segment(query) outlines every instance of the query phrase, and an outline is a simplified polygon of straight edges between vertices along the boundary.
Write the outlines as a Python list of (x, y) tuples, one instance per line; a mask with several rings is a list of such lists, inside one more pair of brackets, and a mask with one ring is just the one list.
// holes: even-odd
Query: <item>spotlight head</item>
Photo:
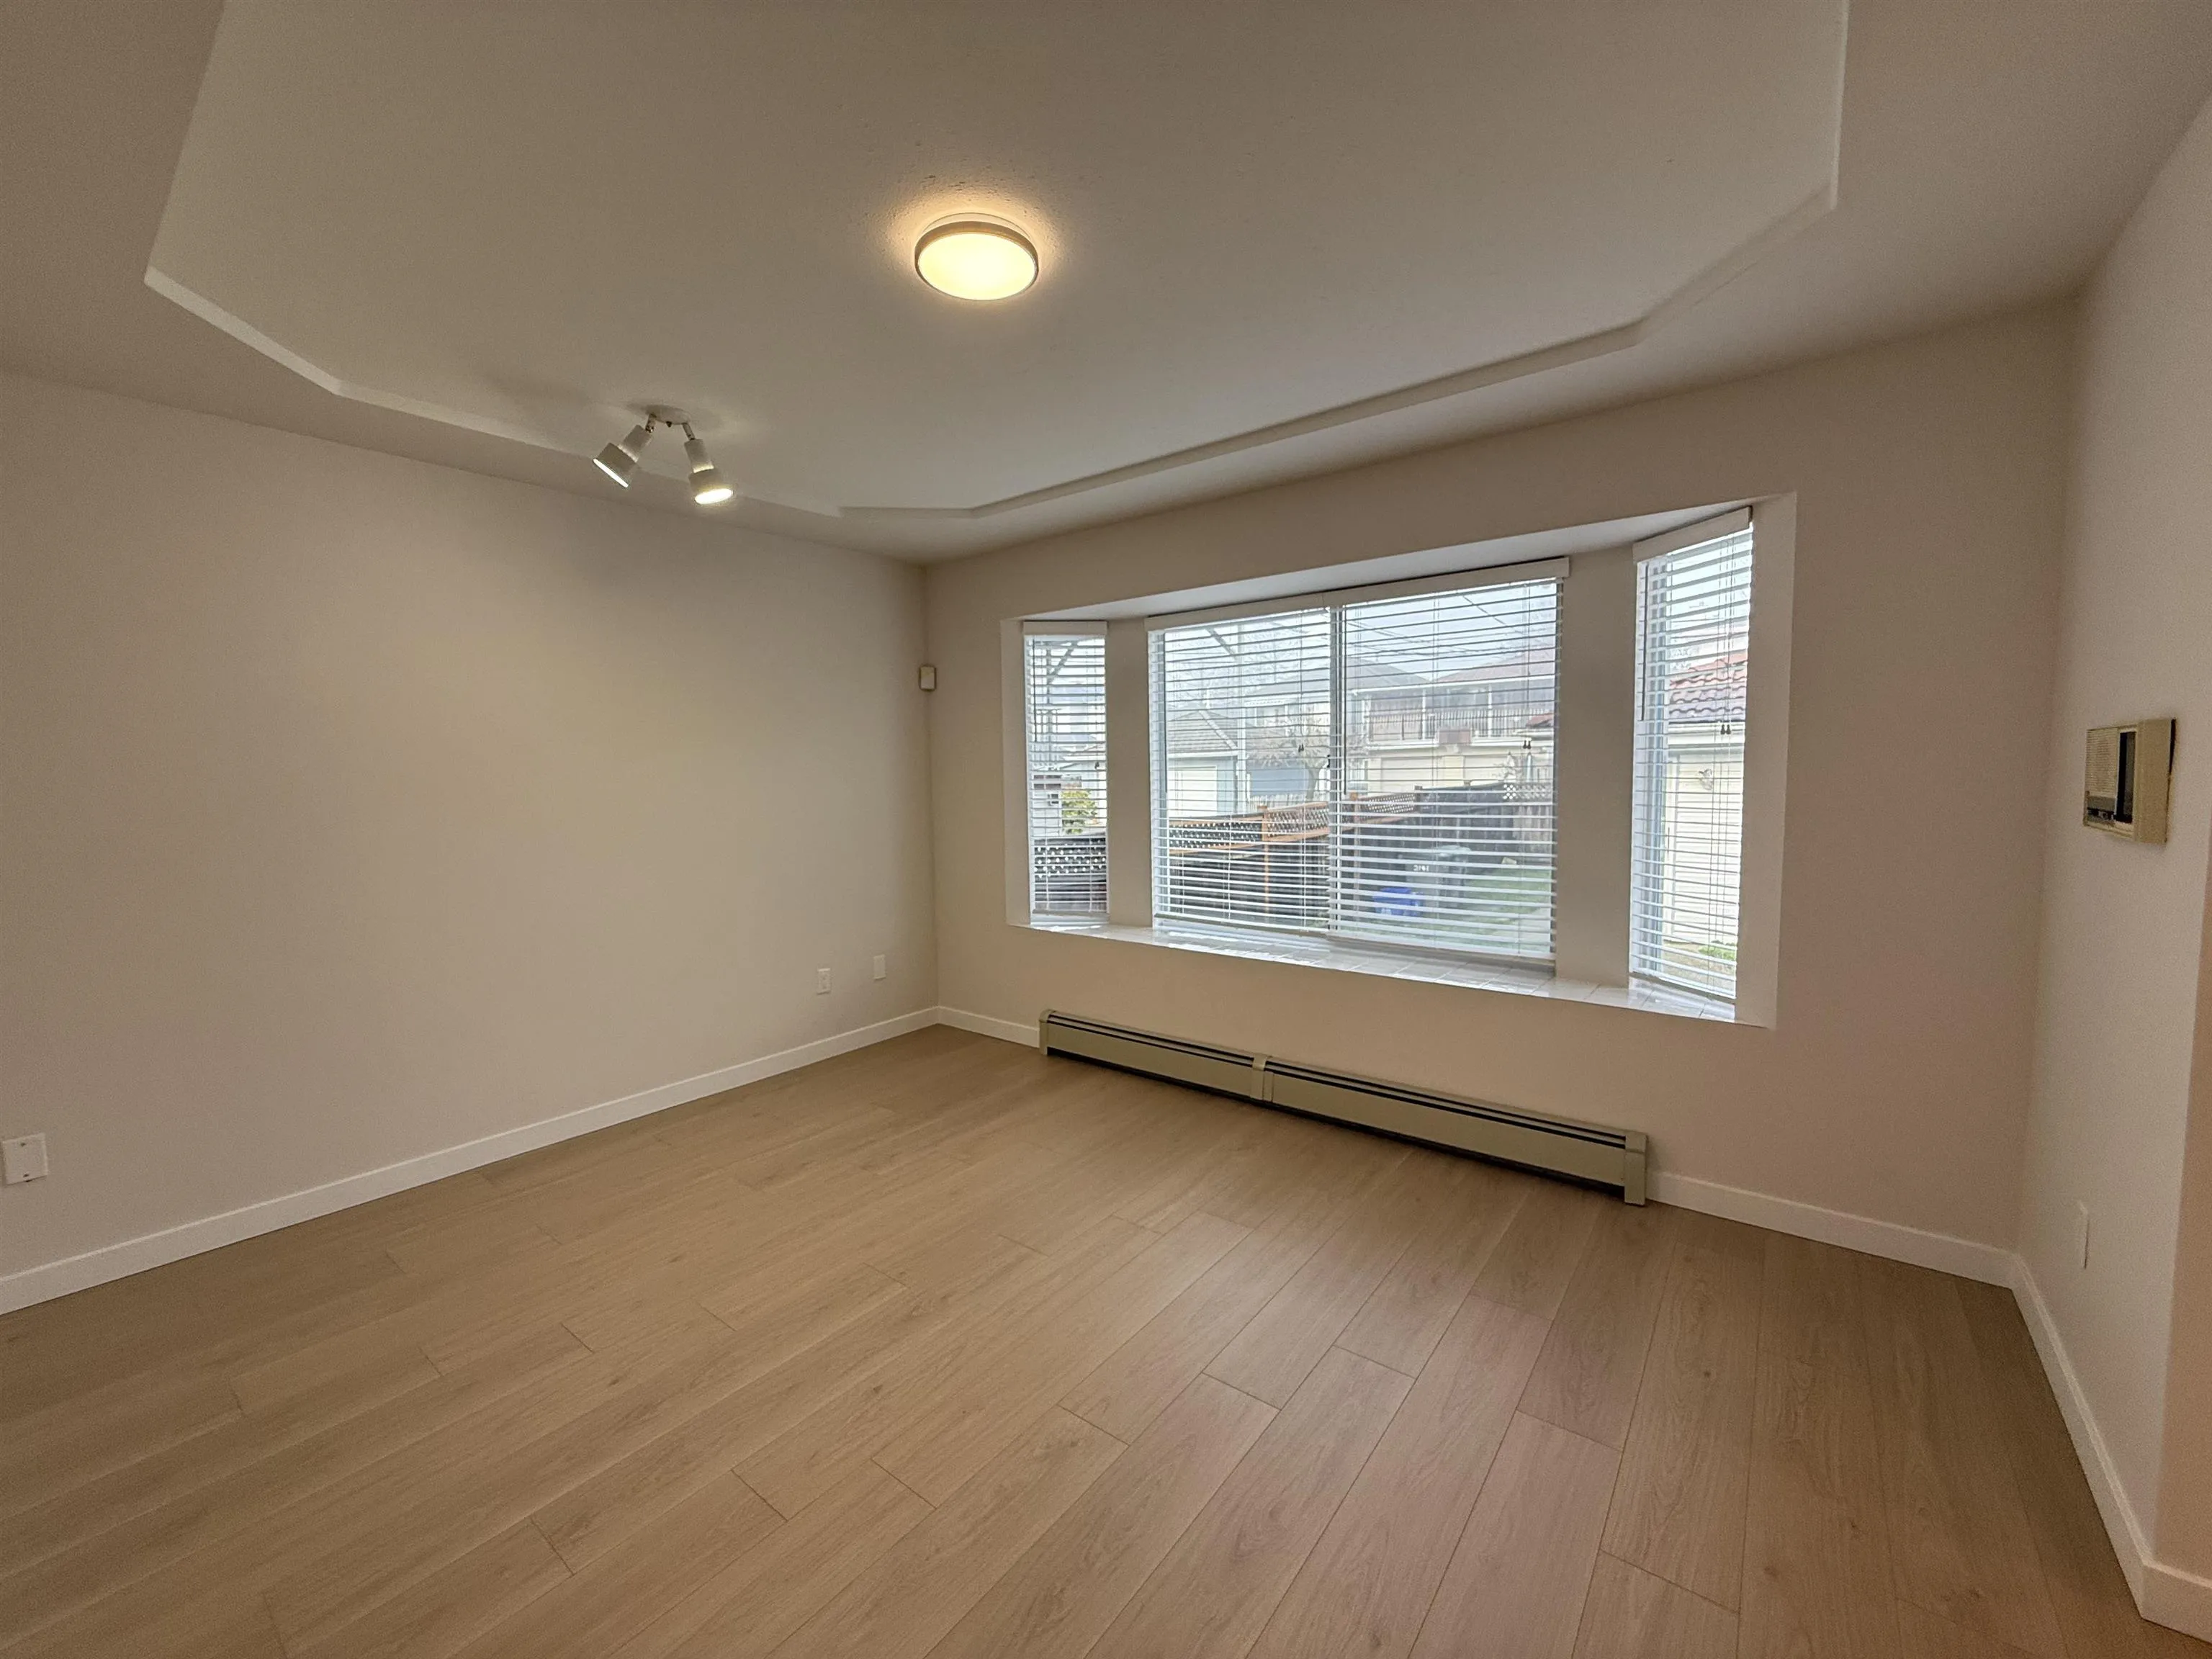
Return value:
[(623, 438), (605, 447), (594, 459), (594, 465), (621, 487), (629, 488), (638, 469), (641, 456), (652, 431), (653, 422), (649, 417), (647, 422), (636, 425)]
[(627, 450), (619, 443), (610, 442), (594, 458), (594, 465), (616, 483), (627, 489), (638, 469), (638, 461), (635, 454)]
[(703, 442), (688, 430), (684, 447), (690, 470), (690, 485), (696, 503), (704, 506), (719, 504), (732, 498), (734, 491), (722, 478), (708, 455)]

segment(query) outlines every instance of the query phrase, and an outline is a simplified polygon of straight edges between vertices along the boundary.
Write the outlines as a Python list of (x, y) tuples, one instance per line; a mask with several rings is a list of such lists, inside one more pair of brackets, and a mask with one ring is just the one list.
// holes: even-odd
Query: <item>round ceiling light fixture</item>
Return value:
[(1036, 282), (1039, 270), (1038, 255), (1030, 239), (1011, 225), (972, 214), (940, 221), (924, 232), (915, 246), (915, 264), (918, 276), (932, 288), (954, 297), (978, 301), (1004, 300), (1024, 291)]

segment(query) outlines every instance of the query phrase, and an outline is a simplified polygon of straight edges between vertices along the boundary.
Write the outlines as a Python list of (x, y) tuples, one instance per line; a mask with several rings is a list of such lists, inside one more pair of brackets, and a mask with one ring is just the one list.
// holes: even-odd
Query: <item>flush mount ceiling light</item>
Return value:
[(594, 458), (594, 464), (619, 486), (629, 488), (639, 468), (641, 453), (653, 432), (659, 427), (681, 428), (685, 438), (685, 452), (690, 468), (690, 484), (696, 503), (707, 507), (730, 501), (734, 492), (720, 474), (684, 410), (657, 406), (648, 410), (646, 420), (621, 439), (608, 444)]
[(973, 215), (941, 221), (926, 230), (915, 246), (915, 263), (917, 273), (929, 286), (956, 298), (984, 301), (1008, 298), (1028, 289), (1036, 279), (1040, 267), (1036, 248), (1026, 236), (1010, 225)]

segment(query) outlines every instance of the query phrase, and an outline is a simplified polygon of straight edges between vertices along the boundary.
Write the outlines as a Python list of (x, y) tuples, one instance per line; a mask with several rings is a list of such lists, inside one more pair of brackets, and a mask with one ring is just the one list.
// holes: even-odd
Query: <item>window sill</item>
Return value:
[(1301, 938), (1294, 935), (1268, 936), (1179, 924), (1139, 927), (1083, 918), (1040, 915), (1030, 923), (1034, 929), (1200, 953), (1311, 967), (1512, 994), (1588, 1003), (1706, 1021), (1738, 1023), (1735, 1006), (1721, 999), (1642, 983), (1613, 986), (1559, 978), (1549, 969), (1450, 957)]

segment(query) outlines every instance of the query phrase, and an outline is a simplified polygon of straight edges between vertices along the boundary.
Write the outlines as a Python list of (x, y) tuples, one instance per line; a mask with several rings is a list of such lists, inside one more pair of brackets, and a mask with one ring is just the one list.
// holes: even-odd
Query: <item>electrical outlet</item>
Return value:
[(2077, 1266), (2085, 1272), (2089, 1267), (2091, 1220), (2090, 1210), (2086, 1203), (2077, 1200), (2075, 1206), (2075, 1236)]
[(887, 957), (885, 954), (878, 953), (872, 957), (872, 978), (877, 981), (884, 980), (887, 976)]
[(831, 980), (831, 969), (825, 967), (817, 969), (816, 977), (816, 994), (830, 994), (832, 989)]
[(44, 1178), (48, 1175), (47, 1150), (43, 1132), (0, 1141), (0, 1164), (4, 1164), (4, 1181), (6, 1184), (15, 1184)]

